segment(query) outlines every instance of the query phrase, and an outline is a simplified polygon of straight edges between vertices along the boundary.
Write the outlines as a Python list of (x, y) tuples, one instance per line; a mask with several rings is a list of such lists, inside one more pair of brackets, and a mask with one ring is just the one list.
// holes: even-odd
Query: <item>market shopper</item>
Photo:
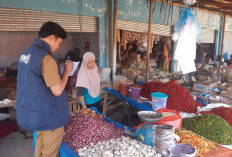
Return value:
[(64, 29), (56, 23), (52, 22), (46, 22), (40, 29), (38, 37), (34, 39), (34, 41), (27, 50), (24, 51), (18, 62), (17, 91), (17, 99), (16, 103), (17, 121), (20, 126), (29, 130), (36, 131), (37, 136), (36, 140), (35, 157), (55, 157), (59, 156), (59, 148), (61, 144), (64, 131), (64, 125), (69, 121), (69, 116), (68, 101), (64, 89), (68, 79), (69, 74), (72, 70), (73, 67), (72, 62), (68, 61), (65, 66), (64, 72), (62, 76), (59, 67), (59, 62), (53, 54), (59, 47), (63, 40), (67, 38), (67, 35)]
[(77, 81), (76, 85), (77, 89), (77, 99), (78, 97), (82, 107), (83, 108), (88, 108), (93, 106), (97, 108), (101, 113), (102, 111), (102, 107), (100, 103), (100, 77), (99, 70), (95, 62), (95, 55), (91, 52), (86, 52), (83, 57), (83, 60), (81, 65), (80, 70), (77, 77)]

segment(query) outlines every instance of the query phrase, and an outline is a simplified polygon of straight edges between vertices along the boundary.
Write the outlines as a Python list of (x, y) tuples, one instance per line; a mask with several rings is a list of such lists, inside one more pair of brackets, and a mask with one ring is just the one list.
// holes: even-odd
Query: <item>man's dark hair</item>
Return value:
[(54, 22), (49, 21), (45, 23), (44, 23), (40, 29), (39, 33), (38, 38), (45, 38), (51, 35), (56, 35), (54, 36), (59, 37), (63, 39), (66, 39), (67, 37), (66, 31), (58, 24)]

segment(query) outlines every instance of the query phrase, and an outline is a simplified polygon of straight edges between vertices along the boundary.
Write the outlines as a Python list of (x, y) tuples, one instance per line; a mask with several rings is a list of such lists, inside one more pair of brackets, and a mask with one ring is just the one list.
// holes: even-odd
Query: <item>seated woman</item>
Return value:
[(77, 77), (77, 81), (76, 85), (77, 89), (77, 97), (79, 98), (79, 102), (81, 103), (82, 108), (88, 108), (93, 106), (97, 108), (101, 113), (102, 111), (102, 107), (100, 103), (100, 77), (99, 70), (95, 62), (95, 55), (91, 52), (86, 52), (83, 57), (83, 60), (81, 65), (80, 70)]

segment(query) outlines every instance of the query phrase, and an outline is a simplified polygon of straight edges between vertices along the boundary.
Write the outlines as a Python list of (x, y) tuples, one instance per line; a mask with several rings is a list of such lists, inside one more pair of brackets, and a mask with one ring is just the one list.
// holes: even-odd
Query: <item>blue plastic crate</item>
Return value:
[[(61, 146), (59, 150), (60, 157), (78, 157), (78, 154), (75, 153), (73, 149), (72, 151), (72, 149), (66, 142), (62, 141)], [(113, 122), (115, 127), (119, 128), (123, 130), (126, 128), (131, 130), (134, 131), (134, 129), (128, 127), (122, 124), (115, 121), (114, 121), (108, 117), (105, 116), (97, 110), (98, 109), (94, 107), (90, 107), (90, 109), (95, 110), (97, 114), (101, 114), (108, 123)], [(37, 135), (35, 131), (33, 134), (33, 140), (34, 148), (35, 150), (36, 140)]]

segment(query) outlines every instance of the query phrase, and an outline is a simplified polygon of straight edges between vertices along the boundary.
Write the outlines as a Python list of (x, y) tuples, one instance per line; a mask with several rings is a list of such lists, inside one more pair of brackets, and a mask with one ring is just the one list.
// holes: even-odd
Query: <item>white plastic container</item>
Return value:
[(152, 98), (152, 109), (155, 111), (162, 108), (166, 108), (166, 106), (168, 95), (163, 93), (155, 92), (151, 94)]
[(119, 91), (119, 88), (120, 82), (125, 83), (127, 79), (125, 76), (115, 75), (113, 78), (113, 89)]
[(110, 81), (110, 77), (111, 69), (109, 68), (101, 68), (100, 71), (100, 78), (101, 82), (109, 82)]

